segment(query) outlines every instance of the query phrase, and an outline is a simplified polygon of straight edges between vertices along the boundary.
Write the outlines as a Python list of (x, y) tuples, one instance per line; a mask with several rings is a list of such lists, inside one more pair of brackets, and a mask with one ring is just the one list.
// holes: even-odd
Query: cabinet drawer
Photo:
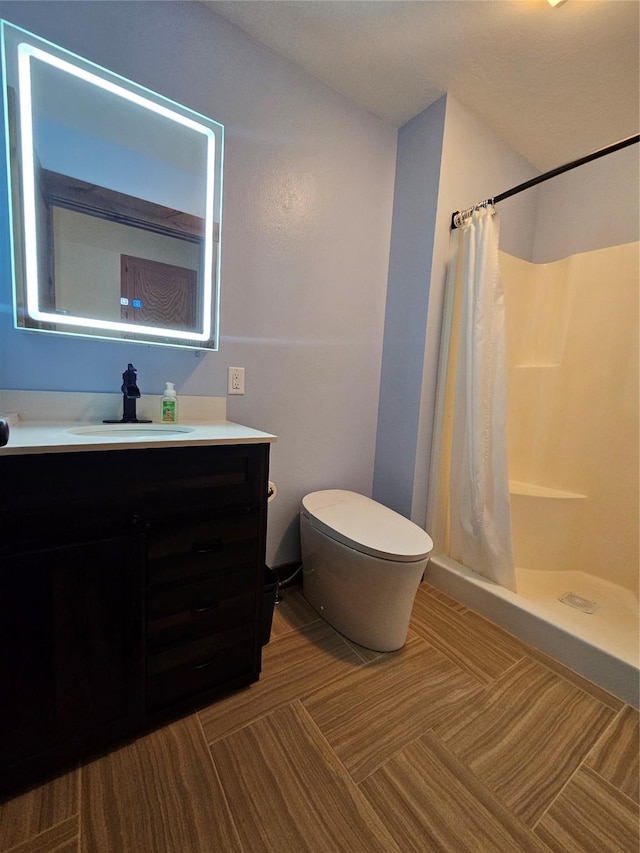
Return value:
[(149, 650), (156, 650), (227, 629), (254, 620), (256, 616), (256, 571), (252, 569), (179, 587), (163, 587), (149, 594), (147, 605), (147, 640)]
[[(0, 475), (5, 493), (12, 496), (0, 506), (0, 527), (11, 533), (17, 528), (30, 536), (43, 524), (50, 522), (50, 529), (82, 529), (100, 519), (128, 518), (132, 513), (139, 514), (181, 512), (206, 507), (211, 510), (266, 505), (269, 444), (221, 446), (196, 446), (116, 450), (7, 456), (0, 457)], [(34, 483), (55, 483), (55, 499), (49, 490), (34, 488)]]
[(147, 655), (147, 673), (148, 679), (177, 667), (193, 665), (198, 670), (209, 666), (210, 662), (215, 663), (215, 659), (218, 654), (243, 643), (249, 637), (252, 643), (255, 635), (255, 627), (253, 623), (237, 626), (191, 642), (181, 644), (160, 652)]
[(152, 712), (179, 700), (218, 686), (222, 687), (226, 681), (246, 675), (247, 683), (257, 677), (256, 649), (254, 627), (250, 625), (223, 632), (176, 648), (164, 653), (148, 656), (147, 711)]
[(214, 519), (208, 518), (181, 523), (173, 521), (171, 526), (164, 526), (157, 522), (151, 524), (148, 541), (148, 582), (151, 587), (214, 573), (221, 573), (248, 565), (256, 565), (259, 546), (259, 512), (251, 512)]
[[(141, 503), (153, 510), (168, 508), (179, 510), (185, 507), (200, 507), (259, 506), (266, 502), (268, 454), (268, 446), (257, 444), (232, 446), (167, 448), (162, 450), (149, 449), (142, 451), (136, 461), (135, 489)], [(124, 451), (128, 455), (133, 451)]]
[(232, 600), (248, 593), (252, 601), (255, 601), (256, 583), (256, 572), (254, 566), (231, 574), (227, 573), (206, 578), (197, 582), (178, 586), (164, 586), (149, 592), (147, 602), (147, 617), (150, 622), (157, 618), (186, 611), (205, 613), (221, 607), (225, 600)]

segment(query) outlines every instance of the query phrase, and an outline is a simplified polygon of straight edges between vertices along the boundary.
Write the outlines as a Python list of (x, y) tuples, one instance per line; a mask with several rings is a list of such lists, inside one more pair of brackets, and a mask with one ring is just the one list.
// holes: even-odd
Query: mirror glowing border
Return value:
[[(17, 63), (17, 114), (21, 204), (10, 205), (14, 219), (12, 233), (21, 225), (20, 241), (13, 240), (14, 317), (16, 327), (58, 333), (177, 346), (218, 349), (220, 250), (216, 251), (215, 238), (219, 240), (221, 231), (223, 126), (209, 119), (6, 22), (0, 21), (2, 32), (4, 111), (6, 136), (8, 185), (12, 194), (9, 98), (8, 93), (11, 77), (8, 73), (8, 62)], [(50, 68), (95, 87), (96, 93), (105, 92), (202, 136), (206, 153), (204, 200), (204, 232), (202, 258), (199, 324), (197, 329), (135, 324), (97, 317), (90, 318), (52, 311), (42, 300), (41, 264), (39, 258), (39, 241), (46, 238), (39, 231), (37, 204), (37, 170), (33, 122), (34, 110), (32, 99), (34, 67), (42, 69)], [(25, 323), (25, 312), (36, 324)], [(22, 252), (15, 251), (17, 242), (22, 242)], [(17, 271), (20, 264), (24, 270), (21, 277)], [(41, 327), (39, 323), (55, 325)]]
[[(61, 319), (59, 314), (41, 310), (38, 265), (35, 164), (32, 118), (32, 82), (31, 77), (32, 59), (38, 60), (134, 103), (141, 108), (150, 110), (206, 136), (207, 142), (207, 190), (205, 222), (212, 223), (213, 195), (214, 182), (212, 173), (215, 160), (215, 137), (211, 130), (165, 107), (61, 59), (29, 44), (22, 42), (18, 46), (19, 82), (19, 107), (21, 134), (22, 180), (27, 309), (30, 316), (36, 320), (82, 326), (86, 325), (86, 318), (66, 316)], [(150, 326), (136, 326), (136, 333), (147, 335), (159, 335), (197, 340), (209, 340), (211, 336), (212, 247), (211, 240), (205, 241), (203, 278), (204, 282), (204, 295), (203, 306), (204, 328), (202, 333), (187, 333), (181, 330), (173, 330)], [(97, 329), (131, 332), (130, 324), (94, 319), (91, 324)]]

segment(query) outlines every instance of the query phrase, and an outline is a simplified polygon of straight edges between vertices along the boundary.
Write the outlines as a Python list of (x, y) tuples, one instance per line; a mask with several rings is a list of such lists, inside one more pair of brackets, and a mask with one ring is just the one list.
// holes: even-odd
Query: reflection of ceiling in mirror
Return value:
[[(116, 94), (99, 88), (87, 81), (67, 73), (46, 63), (32, 60), (32, 82), (36, 114), (84, 133), (98, 137), (167, 162), (176, 167), (205, 177), (206, 169), (206, 139), (204, 135), (124, 99)], [(148, 93), (149, 101), (154, 97)]]
[(155, 158), (96, 136), (86, 134), (59, 123), (42, 120), (34, 123), (34, 142), (39, 163), (43, 168), (94, 185), (99, 186), (184, 212), (200, 218), (205, 218), (206, 184), (204, 177), (179, 169), (172, 163)]

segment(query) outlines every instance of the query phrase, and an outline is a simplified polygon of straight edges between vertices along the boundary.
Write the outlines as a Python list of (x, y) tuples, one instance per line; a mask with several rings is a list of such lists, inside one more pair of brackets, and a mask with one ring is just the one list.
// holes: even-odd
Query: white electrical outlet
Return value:
[(228, 367), (228, 386), (227, 391), (228, 395), (244, 395), (245, 391), (245, 370), (241, 367)]

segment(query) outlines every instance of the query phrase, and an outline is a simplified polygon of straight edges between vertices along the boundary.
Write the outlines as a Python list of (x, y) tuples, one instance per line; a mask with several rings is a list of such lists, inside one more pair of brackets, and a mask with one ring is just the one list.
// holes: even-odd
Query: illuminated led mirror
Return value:
[(3, 21), (2, 26), (3, 80), (8, 180), (11, 198), (15, 325), (24, 329), (185, 347), (217, 349), (222, 185), (223, 126), (211, 120)]

